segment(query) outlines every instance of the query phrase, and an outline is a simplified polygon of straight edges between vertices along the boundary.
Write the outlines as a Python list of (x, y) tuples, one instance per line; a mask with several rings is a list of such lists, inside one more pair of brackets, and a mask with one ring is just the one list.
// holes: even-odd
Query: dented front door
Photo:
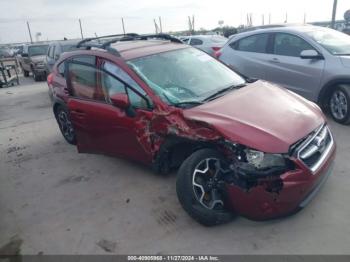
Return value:
[[(149, 150), (151, 145), (149, 139), (144, 139), (145, 132), (148, 128), (151, 118), (152, 112), (135, 109), (136, 114), (132, 117), (127, 115), (125, 111), (107, 103), (101, 103), (92, 101), (76, 99), (70, 99), (68, 104), (74, 125), (76, 129), (78, 141), (78, 148), (80, 152), (95, 153), (101, 153), (116, 156), (123, 156), (143, 162), (149, 162), (151, 159), (151, 154)], [(81, 112), (84, 112), (83, 119), (81, 116)], [(77, 116), (75, 112), (80, 112)], [(84, 142), (79, 144), (79, 141)]]

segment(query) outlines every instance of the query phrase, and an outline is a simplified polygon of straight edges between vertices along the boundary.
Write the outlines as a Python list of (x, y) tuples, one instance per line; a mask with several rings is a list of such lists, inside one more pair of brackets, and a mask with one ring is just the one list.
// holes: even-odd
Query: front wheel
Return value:
[(336, 87), (335, 87), (331, 94), (329, 101), (329, 107), (330, 113), (333, 119), (337, 122), (343, 124), (350, 124), (350, 86), (341, 85)]
[(42, 79), (40, 75), (38, 75), (34, 70), (33, 72), (33, 77), (36, 82), (40, 81)]
[(222, 175), (225, 170), (223, 166), (223, 158), (217, 151), (210, 149), (202, 149), (195, 152), (183, 162), (178, 172), (176, 186), (177, 195), (180, 202), (185, 211), (194, 219), (198, 222), (206, 226), (212, 226), (229, 222), (234, 217), (234, 213), (226, 210), (225, 203), (224, 183), (222, 180)]
[(68, 113), (61, 105), (56, 111), (56, 118), (60, 129), (62, 134), (67, 142), (74, 145), (76, 144), (76, 138), (73, 126)]

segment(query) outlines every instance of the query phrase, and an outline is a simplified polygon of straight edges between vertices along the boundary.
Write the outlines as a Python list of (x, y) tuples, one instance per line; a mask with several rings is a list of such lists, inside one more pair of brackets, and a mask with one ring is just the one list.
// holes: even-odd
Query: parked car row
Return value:
[(49, 44), (32, 44), (24, 46), (19, 58), (19, 63), (22, 69), (22, 71), (25, 77), (28, 77), (31, 72), (35, 81), (46, 80), (47, 75), (51, 72), (54, 64), (59, 58), (62, 53), (71, 51), (76, 49), (77, 40), (64, 40), (62, 41), (54, 41)]
[[(291, 214), (306, 206), (312, 199), (331, 173), (336, 147), (331, 131), (321, 110), (316, 104), (275, 84), (238, 74), (225, 64), (204, 52), (182, 43), (179, 39), (164, 34), (156, 35), (137, 35), (133, 34), (83, 40), (76, 47), (86, 49), (63, 53), (54, 65), (52, 72), (47, 79), (54, 114), (61, 132), (68, 143), (76, 145), (79, 153), (97, 153), (127, 158), (146, 164), (159, 173), (166, 173), (178, 168), (176, 190), (179, 201), (187, 213), (198, 222), (210, 226), (230, 221), (236, 213), (257, 220), (268, 219)], [(249, 54), (253, 45), (264, 51), (264, 42), (250, 39), (236, 43), (245, 37), (231, 39), (221, 51), (221, 58), (227, 57), (225, 48), (244, 48), (250, 51), (240, 51)], [(307, 45), (305, 51), (292, 49), (294, 54), (300, 51), (313, 63), (321, 62)], [(232, 60), (231, 64), (238, 70), (250, 69), (246, 64), (241, 65)], [(277, 38), (275, 50), (280, 50), (279, 44), (285, 40)], [(268, 43), (274, 39), (267, 35)], [(263, 71), (261, 63), (256, 62)]]
[(218, 35), (195, 35), (191, 36), (182, 36), (178, 38), (183, 41), (183, 42), (199, 49), (211, 55), (213, 55), (213, 54), (224, 46), (228, 39), (222, 36)]

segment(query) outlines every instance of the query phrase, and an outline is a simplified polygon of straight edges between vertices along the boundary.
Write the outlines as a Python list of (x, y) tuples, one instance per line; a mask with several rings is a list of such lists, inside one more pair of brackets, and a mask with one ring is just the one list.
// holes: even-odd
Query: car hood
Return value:
[(339, 57), (344, 67), (350, 68), (350, 56), (341, 56)]
[(43, 62), (45, 61), (45, 57), (47, 56), (43, 55), (39, 55), (37, 56), (32, 56), (30, 57), (33, 62), (35, 63), (39, 62)]
[(326, 121), (319, 107), (315, 104), (290, 91), (264, 81), (258, 81), (243, 88), (231, 92), (210, 102), (190, 109), (184, 110), (184, 116), (188, 119), (205, 122), (210, 125), (230, 141), (242, 144), (254, 149), (269, 153), (286, 153), (291, 145), (310, 133)]

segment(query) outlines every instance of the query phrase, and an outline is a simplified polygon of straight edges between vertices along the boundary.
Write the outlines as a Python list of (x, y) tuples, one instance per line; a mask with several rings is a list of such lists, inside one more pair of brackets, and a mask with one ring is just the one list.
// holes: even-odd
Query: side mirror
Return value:
[(28, 57), (28, 53), (22, 53), (21, 56), (24, 57)]
[(128, 109), (130, 106), (129, 98), (128, 98), (127, 94), (121, 93), (117, 93), (119, 94), (115, 94), (111, 96), (110, 95), (110, 100), (113, 105), (122, 109)]
[(60, 55), (59, 54), (55, 54), (54, 59), (56, 61), (59, 59)]
[(303, 50), (300, 54), (300, 58), (305, 59), (323, 59), (323, 56), (316, 51), (314, 50)]

